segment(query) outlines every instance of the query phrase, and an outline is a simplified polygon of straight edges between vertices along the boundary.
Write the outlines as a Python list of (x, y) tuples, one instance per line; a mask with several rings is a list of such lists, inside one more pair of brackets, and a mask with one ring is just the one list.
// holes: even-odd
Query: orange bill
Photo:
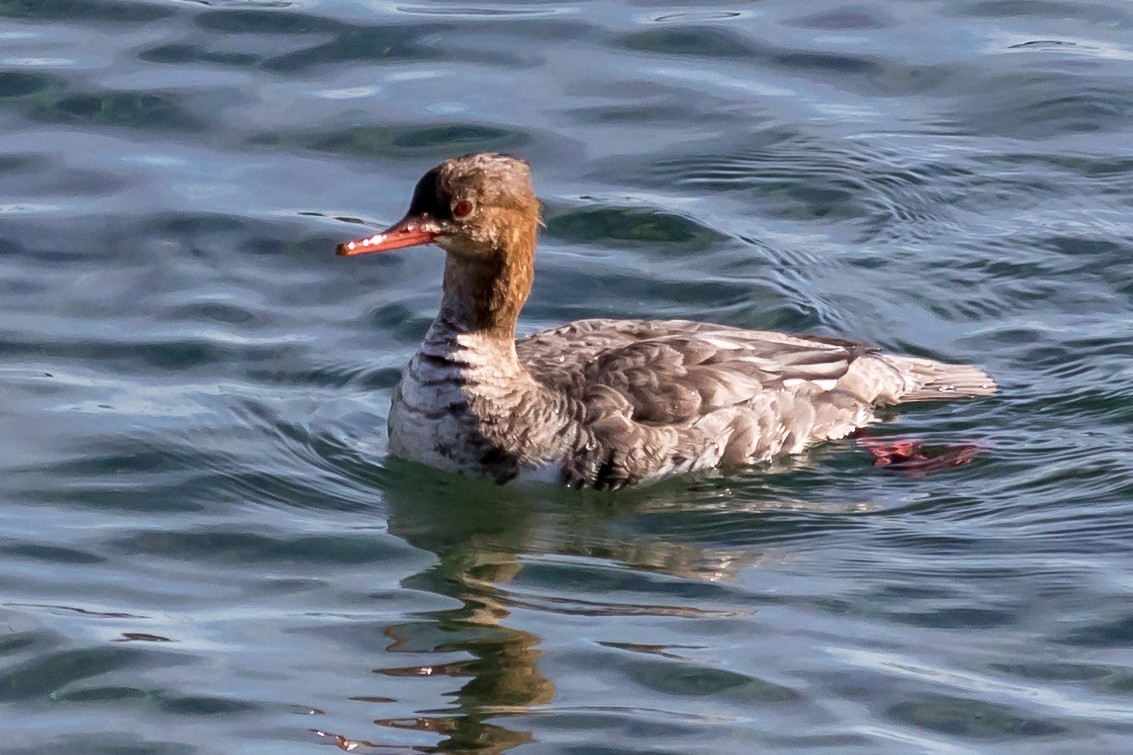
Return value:
[(408, 216), (396, 224), (368, 238), (341, 243), (337, 246), (336, 254), (340, 256), (352, 256), (369, 253), (388, 251), (413, 246), (430, 243), (436, 238), (437, 234), (423, 229), (418, 218)]

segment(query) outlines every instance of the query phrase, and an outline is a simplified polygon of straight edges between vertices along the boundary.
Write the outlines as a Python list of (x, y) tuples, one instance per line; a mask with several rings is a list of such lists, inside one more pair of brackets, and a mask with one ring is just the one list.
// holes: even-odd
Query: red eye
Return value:
[(471, 213), (473, 209), (473, 206), (471, 202), (467, 200), (460, 200), (453, 205), (452, 209), (453, 215), (457, 218), (461, 218), (465, 217)]

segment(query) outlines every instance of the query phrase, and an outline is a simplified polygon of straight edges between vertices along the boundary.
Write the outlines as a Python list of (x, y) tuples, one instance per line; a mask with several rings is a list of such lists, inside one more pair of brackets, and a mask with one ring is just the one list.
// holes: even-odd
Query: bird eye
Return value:
[(473, 205), (471, 201), (467, 200), (459, 200), (452, 207), (452, 212), (455, 218), (463, 218), (469, 215), (473, 209)]

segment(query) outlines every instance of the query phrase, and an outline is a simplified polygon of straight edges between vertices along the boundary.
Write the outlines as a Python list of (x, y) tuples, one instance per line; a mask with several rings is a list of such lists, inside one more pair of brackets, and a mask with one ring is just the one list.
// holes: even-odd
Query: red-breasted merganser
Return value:
[(516, 320), (531, 291), (540, 208), (525, 161), (499, 154), (473, 154), (444, 161), (419, 179), (406, 217), (371, 238), (340, 244), (336, 253), (348, 256), (434, 243), (447, 252), (440, 311), (393, 393), (389, 422), (389, 449), (397, 456), (453, 472), (507, 482), (527, 470), (572, 486), (616, 488), (700, 469), (756, 463), (780, 454), (799, 453), (816, 442), (841, 438), (876, 419), (874, 407), (909, 402), (993, 395), (996, 383), (978, 368), (881, 353), (861, 343), (827, 337), (785, 334), (680, 320), (581, 320), (515, 340)]

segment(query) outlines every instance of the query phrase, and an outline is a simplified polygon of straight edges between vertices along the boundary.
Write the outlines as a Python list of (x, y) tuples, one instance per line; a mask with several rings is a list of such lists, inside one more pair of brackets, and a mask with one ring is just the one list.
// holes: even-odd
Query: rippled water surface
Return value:
[[(791, 750), (873, 753), (1130, 751), (1133, 739), (1133, 8), (1120, 0), (809, 3), (388, 3), (375, 0), (0, 0), (0, 707), (4, 752), (353, 752), (726, 753)], [(877, 433), (983, 446), (974, 464), (919, 478), (886, 473), (850, 440), (771, 468), (691, 477), (611, 496), (535, 486), (496, 488), (387, 459), (384, 424), (391, 390), (436, 309), (442, 253), (429, 248), (349, 261), (333, 257), (334, 244), (399, 217), (416, 177), (441, 158), (478, 150), (507, 150), (532, 162), (547, 221), (525, 331), (584, 316), (679, 317), (860, 338), (889, 349), (982, 365), (1001, 382), (996, 398), (909, 410)]]

